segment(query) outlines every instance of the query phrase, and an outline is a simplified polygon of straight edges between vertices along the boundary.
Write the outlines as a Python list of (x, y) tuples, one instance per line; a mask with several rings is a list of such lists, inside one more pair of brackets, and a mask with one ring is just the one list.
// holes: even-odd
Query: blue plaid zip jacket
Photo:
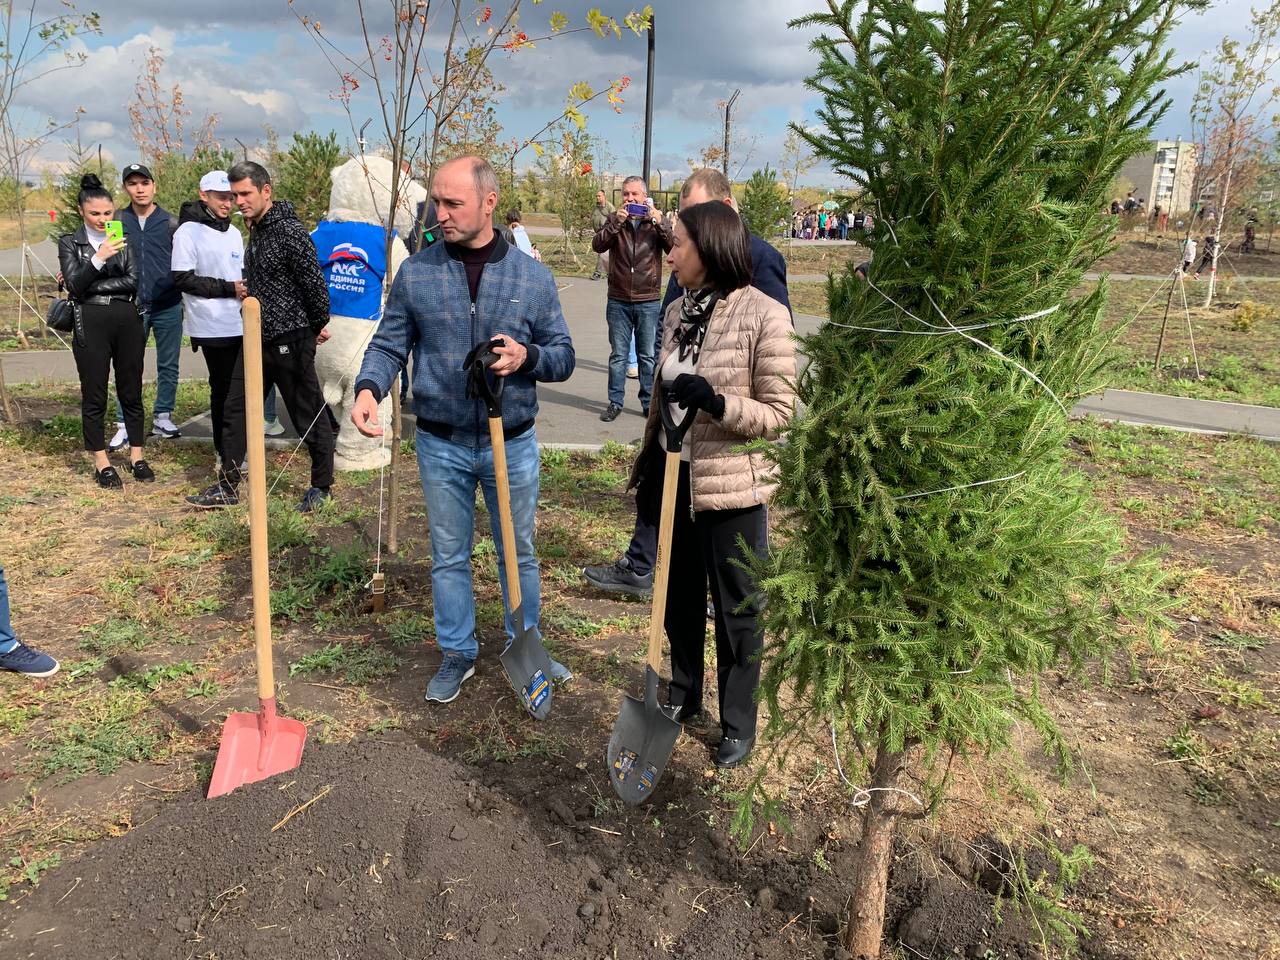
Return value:
[(529, 356), (520, 370), (508, 376), (502, 399), (503, 425), (507, 430), (535, 419), (537, 411), (536, 382), (560, 382), (568, 379), (575, 367), (575, 353), (551, 271), (500, 238), (481, 275), (475, 304), (471, 304), (464, 264), (451, 255), (445, 243), (434, 244), (413, 255), (401, 266), (392, 284), (382, 322), (367, 348), (357, 380), (357, 391), (368, 386), (379, 400), (386, 395), (410, 353), (413, 357), (412, 393), (416, 417), (452, 427), (452, 441), (477, 448), (490, 443), (484, 403), (466, 398), (467, 376), (461, 364), (473, 345), (502, 333), (526, 346)]

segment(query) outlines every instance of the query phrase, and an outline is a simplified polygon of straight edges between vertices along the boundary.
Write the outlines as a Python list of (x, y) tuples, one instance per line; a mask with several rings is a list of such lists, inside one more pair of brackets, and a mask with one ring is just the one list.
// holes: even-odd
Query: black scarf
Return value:
[(688, 359), (691, 353), (696, 363), (715, 306), (720, 298), (719, 291), (711, 288), (698, 290), (686, 289), (682, 300), (680, 324), (673, 333), (673, 345), (678, 351), (678, 360), (683, 361)]

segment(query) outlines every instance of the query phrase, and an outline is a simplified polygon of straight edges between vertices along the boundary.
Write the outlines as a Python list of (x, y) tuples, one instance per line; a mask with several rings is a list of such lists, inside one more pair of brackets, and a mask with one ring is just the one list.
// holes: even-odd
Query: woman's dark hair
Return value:
[(519, 210), (513, 208), (507, 212), (505, 220), (507, 224), (517, 223), (521, 221), (521, 214)]
[(750, 251), (750, 234), (740, 215), (723, 201), (715, 200), (682, 209), (678, 215), (691, 241), (697, 249), (706, 273), (706, 286), (727, 293), (749, 285), (752, 278), (752, 263)]
[(83, 207), (86, 202), (93, 199), (103, 199), (114, 203), (113, 197), (103, 186), (98, 176), (91, 174), (86, 174), (81, 177), (80, 188), (77, 199), (78, 206)]

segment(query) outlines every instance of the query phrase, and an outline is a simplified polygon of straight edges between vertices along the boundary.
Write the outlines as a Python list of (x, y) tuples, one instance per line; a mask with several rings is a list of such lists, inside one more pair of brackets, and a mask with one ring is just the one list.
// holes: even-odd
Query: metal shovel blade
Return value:
[(660, 708), (657, 702), (658, 674), (646, 665), (646, 687), (644, 701), (627, 695), (624, 699), (608, 745), (606, 758), (611, 782), (619, 798), (629, 806), (636, 806), (651, 795), (669, 760), (683, 726)]
[[(520, 698), (526, 710), (536, 719), (543, 720), (550, 714), (552, 704), (553, 684), (550, 658), (535, 628), (525, 627), (516, 630), (515, 638), (499, 657), (509, 682)], [(523, 623), (522, 610), (518, 609), (513, 613), (513, 620), (517, 623)]]
[(259, 713), (229, 713), (223, 728), (222, 737), (207, 796), (213, 798), (230, 792), (242, 785), (258, 781), (296, 768), (300, 764), (306, 737), (306, 726), (298, 720), (277, 716), (274, 700), (261, 702)]

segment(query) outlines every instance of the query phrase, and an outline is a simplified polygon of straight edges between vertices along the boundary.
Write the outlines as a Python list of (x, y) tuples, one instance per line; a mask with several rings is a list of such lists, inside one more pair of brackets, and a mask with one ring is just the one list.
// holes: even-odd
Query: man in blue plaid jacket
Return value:
[[(490, 517), (499, 571), (504, 561), (486, 409), (480, 400), (468, 398), (463, 360), (476, 344), (501, 339), (492, 373), (507, 378), (501, 404), (525, 628), (538, 628), (541, 588), (534, 539), (540, 461), (535, 426), (537, 410), (536, 382), (564, 382), (575, 368), (575, 354), (552, 275), (544, 266), (509, 244), (493, 229), (493, 214), (498, 201), (498, 182), (492, 167), (482, 158), (464, 155), (439, 167), (432, 190), (444, 242), (424, 248), (405, 262), (393, 282), (383, 319), (367, 350), (357, 382), (357, 399), (351, 417), (362, 434), (381, 436), (376, 407), (411, 354), (414, 358), (412, 392), (417, 424), (415, 444), (427, 510), (432, 552), (432, 591), (436, 634), (444, 659), (427, 688), (426, 700), (445, 703), (457, 698), (462, 682), (473, 675), (478, 650), (471, 562), (476, 486), (481, 486)], [(570, 677), (568, 670), (553, 660), (553, 676), (562, 681)], [(515, 636), (509, 613), (506, 625), (508, 642)]]

